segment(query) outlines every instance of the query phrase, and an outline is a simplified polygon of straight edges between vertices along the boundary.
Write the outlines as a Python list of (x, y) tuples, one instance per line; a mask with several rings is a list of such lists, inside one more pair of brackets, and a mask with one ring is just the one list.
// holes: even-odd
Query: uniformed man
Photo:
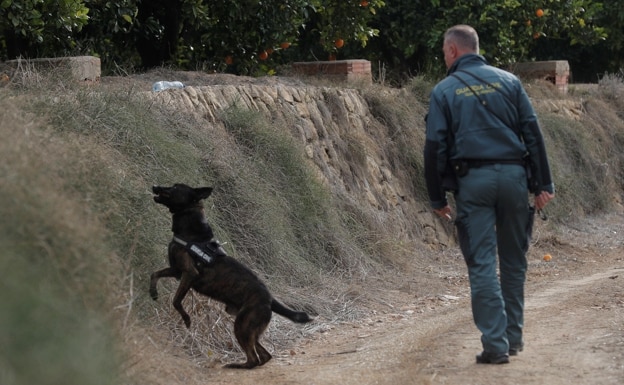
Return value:
[[(442, 218), (452, 218), (452, 212), (447, 202), (446, 193), (451, 190), (454, 194), (457, 212), (455, 220), (460, 247), (468, 268), (474, 322), (482, 334), (483, 351), (476, 357), (477, 363), (501, 364), (509, 362), (509, 355), (514, 355), (523, 349), (523, 327), (524, 289), (527, 266), (526, 254), (533, 222), (533, 210), (542, 210), (554, 196), (554, 188), (542, 134), (535, 112), (519, 79), (512, 74), (489, 65), (479, 53), (479, 39), (476, 31), (468, 25), (457, 25), (447, 30), (444, 36), (443, 50), (448, 76), (436, 85), (431, 94), (426, 126), (426, 142), (424, 150), (425, 176), (430, 202), (435, 213)], [(529, 189), (534, 195), (534, 208), (529, 205)], [(499, 257), (500, 281), (497, 275), (497, 252)]]

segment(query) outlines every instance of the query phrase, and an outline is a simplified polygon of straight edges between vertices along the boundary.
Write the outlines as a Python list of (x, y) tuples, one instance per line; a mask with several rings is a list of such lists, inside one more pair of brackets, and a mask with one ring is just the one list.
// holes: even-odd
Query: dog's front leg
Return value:
[(149, 291), (150, 295), (153, 300), (157, 300), (158, 298), (157, 283), (160, 278), (169, 277), (176, 277), (179, 273), (177, 269), (170, 267), (155, 272), (151, 275), (150, 280), (150, 284)]
[(193, 274), (188, 272), (183, 273), (181, 278), (180, 283), (176, 292), (173, 300), (173, 304), (174, 308), (178, 311), (182, 318), (187, 328), (190, 328), (191, 322), (190, 316), (186, 312), (182, 306), (182, 302), (191, 287), (192, 283), (195, 278), (197, 274)]

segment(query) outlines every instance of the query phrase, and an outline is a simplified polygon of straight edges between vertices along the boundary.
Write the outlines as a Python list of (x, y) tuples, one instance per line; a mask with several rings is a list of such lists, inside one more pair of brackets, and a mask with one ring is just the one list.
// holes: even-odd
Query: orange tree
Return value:
[(243, 74), (256, 74), (270, 72), (280, 56), (286, 51), (291, 50), (291, 46), (297, 41), (299, 27), (304, 23), (304, 10), (307, 3), (303, 0), (241, 0), (234, 2), (230, 0), (213, 0), (205, 3), (205, 12), (183, 31), (182, 38), (190, 49), (182, 53), (191, 62), (201, 62), (212, 69)]
[(311, 60), (326, 60), (328, 55), (334, 57), (344, 49), (349, 53), (353, 54), (366, 47), (370, 39), (378, 35), (379, 30), (370, 25), (377, 16), (379, 10), (386, 5), (383, 0), (309, 0), (305, 10), (306, 21), (300, 28), (300, 36), (299, 41), (300, 49), (298, 53), (300, 59)]
[(189, 49), (182, 53), (188, 61), (194, 62), (203, 61), (215, 69), (245, 74), (272, 73), (275, 67), (283, 63), (297, 60), (320, 59), (325, 60), (326, 55), (337, 52), (345, 45), (356, 43), (360, 47), (365, 46), (369, 38), (375, 35), (377, 31), (368, 26), (378, 8), (384, 5), (382, 0), (241, 0), (234, 2), (230, 0), (214, 0), (209, 3), (197, 1), (204, 4), (203, 14), (194, 13), (190, 27), (181, 35)]
[(159, 28), (157, 22), (145, 23), (137, 23), (137, 0), (118, 0), (114, 1), (106, 0), (84, 0), (85, 5), (89, 10), (89, 21), (74, 37), (74, 44), (78, 53), (101, 56), (104, 71), (108, 67), (117, 69), (121, 68), (128, 70), (137, 66), (140, 61), (139, 53), (134, 49), (137, 45), (136, 36), (138, 30), (149, 31)]
[(26, 57), (34, 57), (38, 55), (50, 55), (59, 54), (72, 49), (74, 33), (80, 30), (88, 21), (88, 10), (82, 1), (74, 0), (22, 0), (18, 1), (0, 0), (0, 58), (11, 59), (21, 56)]
[(517, 61), (532, 59), (537, 46), (551, 40), (564, 42), (568, 45), (590, 46), (599, 42), (607, 37), (606, 30), (597, 23), (603, 4), (589, 0), (496, 0), (492, 1), (480, 0), (399, 0), (391, 3), (380, 11), (379, 17), (374, 20), (372, 26), (380, 31), (378, 37), (372, 40), (367, 54), (372, 60), (387, 63), (393, 68), (398, 68), (400, 73), (432, 72), (444, 70), (441, 58), (442, 37), (446, 29), (455, 24), (470, 24), (476, 28), (481, 38), (481, 52), (493, 65), (504, 66)]
[[(570, 45), (579, 44), (591, 45), (607, 37), (603, 29), (593, 23), (602, 4), (586, 0), (532, 0), (526, 1), (504, 0), (493, 3), (482, 1), (458, 1), (454, 7), (441, 8), (434, 30), (441, 31), (449, 26), (444, 24), (445, 19), (463, 21), (476, 27), (481, 37), (481, 49), (495, 65), (506, 65), (521, 60), (531, 59), (530, 50), (538, 44), (540, 39), (555, 39), (568, 41)], [(437, 0), (432, 3), (449, 3)], [(485, 3), (475, 8), (475, 3)]]
[(307, 53), (319, 49), (328, 53), (357, 42), (361, 47), (376, 32), (367, 25), (384, 1), (380, 0), (136, 0), (0, 0), (0, 58), (23, 56), (56, 56), (69, 53), (88, 53), (101, 56), (104, 70), (119, 66), (149, 68), (164, 65), (171, 65), (182, 68), (227, 71), (244, 74), (270, 73), (276, 66), (287, 61), (304, 59)]
[(143, 67), (147, 68), (169, 64), (180, 68), (225, 71), (241, 74), (270, 74), (278, 65), (300, 60), (325, 60), (330, 57), (370, 59), (373, 64), (382, 63), (397, 74), (444, 71), (440, 53), (443, 32), (451, 25), (461, 23), (471, 24), (480, 32), (482, 53), (495, 65), (504, 66), (519, 60), (556, 58), (560, 59), (594, 61), (593, 73), (603, 68), (617, 69), (622, 64), (624, 9), (615, 2), (600, 2), (592, 0), (394, 0), (387, 3), (382, 0), (35, 0), (0, 0), (0, 58), (12, 58), (16, 56), (55, 56), (76, 52), (102, 55), (102, 69)]
[[(607, 38), (594, 47), (594, 51), (589, 53), (590, 55), (603, 58), (605, 62), (606, 71), (613, 73), (620, 71), (620, 73), (624, 72), (624, 7), (622, 7), (621, 2), (605, 2), (599, 18), (599, 23), (606, 28)], [(604, 67), (600, 65), (600, 70)]]
[[(183, 68), (214, 70), (245, 74), (271, 73), (276, 66), (295, 60), (304, 60), (316, 50), (322, 56), (354, 43), (361, 47), (377, 32), (367, 25), (383, 4), (382, 0), (186, 0), (84, 0), (92, 16), (89, 27), (78, 38), (80, 44), (94, 52), (114, 53), (115, 61), (147, 68), (168, 64)], [(107, 57), (103, 57), (103, 66), (107, 66)]]
[[(569, 18), (567, 22), (577, 27), (577, 34), (570, 34), (566, 36), (552, 36), (547, 35), (541, 36), (531, 50), (532, 56), (540, 60), (564, 59), (569, 61), (572, 70), (573, 82), (595, 82), (606, 73), (618, 73), (624, 70), (624, 8), (617, 2), (603, 2), (600, 7), (595, 4), (576, 18)], [(594, 41), (593, 31), (599, 28), (606, 37), (593, 44), (586, 44)], [(591, 30), (581, 26), (589, 26)]]

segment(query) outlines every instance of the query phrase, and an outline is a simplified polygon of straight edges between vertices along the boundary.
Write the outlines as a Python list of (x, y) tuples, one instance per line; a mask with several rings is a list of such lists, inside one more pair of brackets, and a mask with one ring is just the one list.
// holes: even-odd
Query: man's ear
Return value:
[(198, 198), (198, 200), (206, 199), (206, 198), (210, 196), (213, 190), (213, 188), (211, 187), (202, 187), (200, 188), (195, 188), (194, 191)]
[(448, 47), (450, 54), (451, 52), (451, 56), (453, 59), (457, 58), (458, 54), (458, 48), (456, 44), (454, 43), (450, 43)]

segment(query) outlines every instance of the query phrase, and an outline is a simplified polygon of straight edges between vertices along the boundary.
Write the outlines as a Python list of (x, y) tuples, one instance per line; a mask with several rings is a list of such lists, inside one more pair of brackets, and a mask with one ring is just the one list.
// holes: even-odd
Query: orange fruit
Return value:
[(228, 66), (229, 65), (233, 64), (233, 59), (231, 55), (227, 55), (225, 58), (225, 62)]
[(259, 53), (259, 59), (261, 60), (265, 60), (267, 59), (269, 55), (267, 51), (265, 50), (264, 50)]
[(367, 7), (369, 5), (368, 1), (364, 0), (363, 0), (360, 2), (360, 6), (365, 7)]
[(533, 35), (533, 38), (536, 39), (540, 38), (541, 34), (539, 32), (535, 32)]
[(266, 51), (268, 55), (270, 55), (274, 52), (273, 48), (268, 48)]
[(336, 48), (340, 48), (344, 46), (344, 40), (339, 38), (335, 40), (334, 44)]
[(552, 256), (550, 254), (546, 254), (543, 256), (543, 260), (547, 262), (552, 260)]
[(284, 50), (290, 47), (291, 44), (288, 42), (284, 42), (280, 44), (280, 48), (284, 49)]
[(542, 17), (544, 15), (544, 11), (541, 9), (537, 9), (536, 12), (536, 16), (538, 17)]

